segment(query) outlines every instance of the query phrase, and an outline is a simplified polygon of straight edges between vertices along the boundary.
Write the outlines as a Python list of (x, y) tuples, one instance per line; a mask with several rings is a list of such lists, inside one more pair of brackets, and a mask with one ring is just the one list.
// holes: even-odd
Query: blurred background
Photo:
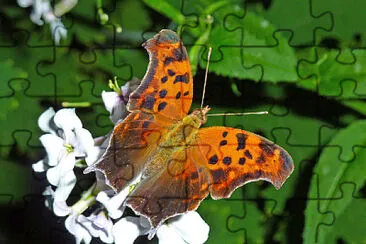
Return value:
[[(366, 2), (359, 0), (346, 1), (334, 0), (303, 1), (299, 0), (202, 1), (184, 0), (144, 0), (48, 1), (51, 8), (47, 13), (39, 7), (41, 0), (2, 0), (0, 11), (0, 243), (74, 243), (74, 238), (64, 227), (65, 218), (59, 218), (44, 206), (43, 190), (48, 183), (44, 174), (33, 173), (31, 165), (46, 155), (38, 138), (42, 133), (37, 124), (38, 116), (50, 106), (57, 109), (73, 104), (84, 125), (95, 137), (105, 135), (113, 128), (101, 99), (101, 91), (109, 90), (108, 81), (116, 75), (121, 85), (135, 77), (142, 79), (148, 64), (148, 55), (140, 45), (162, 29), (167, 28), (178, 32), (188, 51), (194, 75), (194, 108), (200, 105), (208, 47), (212, 50), (205, 104), (210, 105), (214, 113), (233, 112), (268, 111), (268, 115), (233, 116), (211, 117), (206, 126), (219, 125), (240, 128), (265, 136), (287, 150), (294, 159), (295, 171), (279, 191), (267, 182), (254, 182), (237, 189), (230, 199), (215, 201), (209, 198), (203, 201), (198, 211), (210, 227), (209, 243), (366, 243), (364, 224), (366, 216), (366, 122), (364, 118), (366, 114), (366, 27), (364, 21)], [(79, 169), (74, 169), (79, 181), (71, 194), (77, 198), (93, 181)], [(145, 243), (148, 239), (141, 237), (136, 242)], [(98, 238), (91, 243), (101, 243)]]

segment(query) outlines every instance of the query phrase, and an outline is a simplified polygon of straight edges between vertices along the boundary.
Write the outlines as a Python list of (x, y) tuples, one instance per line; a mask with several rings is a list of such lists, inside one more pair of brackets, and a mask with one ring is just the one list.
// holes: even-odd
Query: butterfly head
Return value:
[(171, 45), (180, 45), (181, 41), (177, 34), (173, 31), (166, 29), (164, 29), (162, 30), (152, 38), (146, 41), (143, 45), (144, 47), (148, 49), (156, 47), (164, 48), (165, 47), (171, 47)]
[(200, 125), (205, 124), (207, 121), (207, 113), (210, 111), (211, 107), (210, 109), (207, 105), (206, 107), (193, 110), (193, 112), (191, 114), (195, 120), (197, 120), (198, 123), (200, 123)]

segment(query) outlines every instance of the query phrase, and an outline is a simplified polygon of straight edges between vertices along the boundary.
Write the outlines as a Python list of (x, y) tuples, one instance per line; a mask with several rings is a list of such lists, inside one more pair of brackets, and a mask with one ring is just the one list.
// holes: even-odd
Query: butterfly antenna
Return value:
[(268, 114), (268, 111), (263, 111), (259, 112), (252, 112), (236, 113), (224, 113), (210, 114), (205, 115), (207, 116), (234, 116), (251, 115), (259, 115)]
[(205, 94), (207, 81), (208, 71), (209, 66), (210, 58), (212, 51), (212, 47), (209, 47), (207, 58), (207, 62), (206, 67), (205, 76), (203, 90), (201, 105), (201, 110), (203, 107), (203, 106)]

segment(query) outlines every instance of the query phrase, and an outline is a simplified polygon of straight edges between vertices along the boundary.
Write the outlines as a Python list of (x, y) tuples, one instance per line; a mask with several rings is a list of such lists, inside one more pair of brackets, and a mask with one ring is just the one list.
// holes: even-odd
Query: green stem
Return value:
[(71, 208), (73, 213), (80, 214), (81, 214), (88, 208), (93, 205), (96, 201), (96, 197), (97, 193), (95, 192), (94, 191), (96, 187), (96, 183), (94, 183), (88, 190), (82, 193), (81, 198), (79, 201), (74, 204)]

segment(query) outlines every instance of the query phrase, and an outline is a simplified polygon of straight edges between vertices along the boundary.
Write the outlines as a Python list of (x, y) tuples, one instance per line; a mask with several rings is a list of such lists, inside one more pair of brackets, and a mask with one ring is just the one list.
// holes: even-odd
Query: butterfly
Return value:
[(93, 165), (91, 170), (97, 170), (104, 173), (107, 183), (117, 192), (127, 186), (139, 176), (140, 180), (125, 202), (136, 214), (144, 216), (148, 219), (152, 227), (151, 234), (168, 218), (197, 209), (201, 201), (210, 194), (213, 199), (229, 198), (235, 189), (251, 181), (265, 180), (271, 182), (278, 190), (294, 169), (292, 158), (284, 149), (262, 137), (240, 129), (218, 126), (206, 128), (200, 128), (206, 121), (209, 107), (199, 108), (188, 114), (192, 103), (193, 87), (193, 81), (190, 64), (186, 50), (177, 34), (171, 30), (163, 29), (152, 38), (146, 41), (143, 45), (149, 54), (149, 65), (146, 73), (138, 88), (130, 94), (127, 108), (130, 113), (124, 120), (115, 126), (107, 148), (100, 161)]

